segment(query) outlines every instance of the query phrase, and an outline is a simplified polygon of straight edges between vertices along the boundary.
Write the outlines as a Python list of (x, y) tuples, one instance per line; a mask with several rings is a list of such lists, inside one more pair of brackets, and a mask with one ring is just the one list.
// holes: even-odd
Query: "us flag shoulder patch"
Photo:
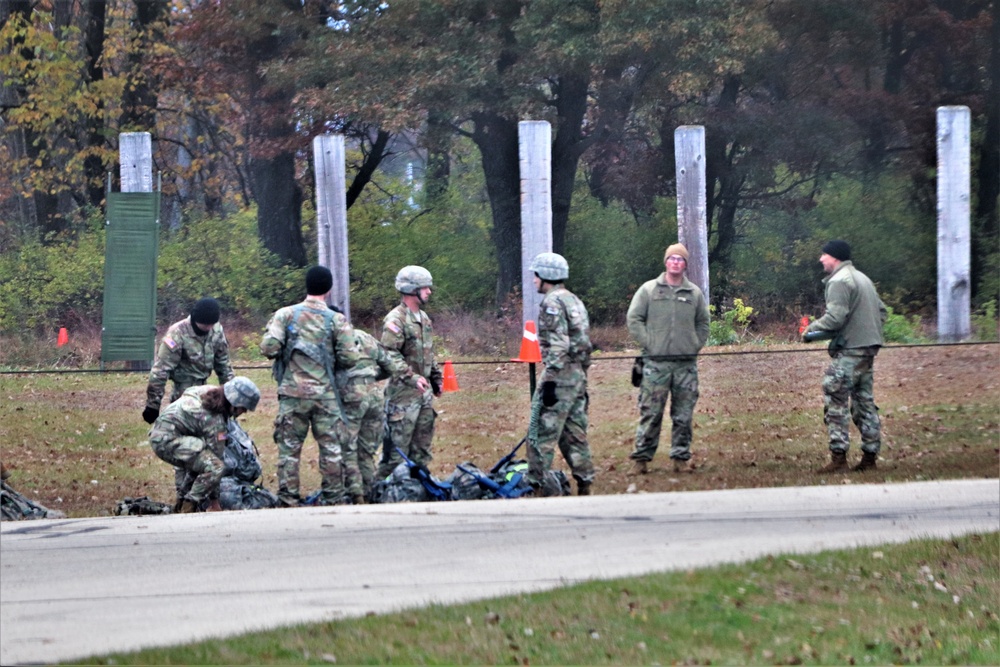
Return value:
[(393, 332), (397, 334), (401, 334), (401, 329), (393, 322), (390, 322), (386, 323), (386, 328)]
[(172, 350), (176, 348), (178, 343), (171, 338), (167, 337), (163, 338), (163, 343), (167, 345)]

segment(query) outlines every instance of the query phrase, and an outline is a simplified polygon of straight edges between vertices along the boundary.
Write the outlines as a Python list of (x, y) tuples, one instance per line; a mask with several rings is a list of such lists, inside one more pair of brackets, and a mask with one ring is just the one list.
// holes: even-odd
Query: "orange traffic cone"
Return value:
[(65, 345), (69, 342), (68, 333), (67, 328), (63, 327), (59, 329), (57, 341), (57, 347), (61, 347)]
[(529, 320), (525, 322), (520, 352), (517, 358), (512, 359), (510, 361), (528, 363), (540, 363), (542, 360), (536, 329), (534, 321)]
[(450, 360), (445, 362), (443, 372), (443, 381), (442, 392), (451, 392), (458, 391), (459, 388), (452, 362)]

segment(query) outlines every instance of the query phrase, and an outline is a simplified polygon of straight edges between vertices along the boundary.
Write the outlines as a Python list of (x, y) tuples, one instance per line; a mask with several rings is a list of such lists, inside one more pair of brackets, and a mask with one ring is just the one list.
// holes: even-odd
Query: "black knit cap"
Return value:
[(206, 297), (197, 301), (191, 310), (191, 318), (193, 322), (204, 325), (214, 325), (220, 320), (220, 305), (214, 298)]
[(842, 240), (833, 240), (826, 243), (822, 248), (822, 252), (840, 261), (847, 261), (851, 259), (851, 249), (848, 243)]
[(333, 278), (332, 274), (328, 268), (323, 266), (314, 266), (307, 271), (306, 278), (306, 290), (308, 295), (315, 296), (323, 296), (331, 290), (333, 283)]

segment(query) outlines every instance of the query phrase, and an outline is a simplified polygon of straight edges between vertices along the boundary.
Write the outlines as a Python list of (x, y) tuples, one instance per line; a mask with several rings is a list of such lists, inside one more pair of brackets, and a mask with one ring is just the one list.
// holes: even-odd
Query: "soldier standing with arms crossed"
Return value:
[(320, 505), (343, 504), (345, 495), (342, 449), (348, 442), (348, 431), (340, 406), (335, 380), (335, 367), (350, 368), (357, 364), (359, 358), (353, 329), (344, 316), (328, 307), (324, 299), (333, 285), (332, 273), (325, 266), (313, 266), (306, 274), (306, 299), (299, 304), (282, 308), (273, 313), (259, 348), (263, 355), (274, 361), (274, 376), (278, 384), (279, 411), (275, 423), (274, 438), (279, 454), (278, 470), (279, 502), (288, 508), (301, 504), (299, 469), (301, 450), (310, 428), (319, 448), (319, 467), (322, 478)]
[(826, 313), (807, 327), (803, 334), (821, 331), (837, 334), (828, 347), (832, 360), (825, 373), (822, 384), (824, 399), (824, 421), (828, 428), (831, 462), (816, 472), (826, 474), (848, 471), (849, 424), (852, 417), (861, 434), (862, 459), (852, 470), (859, 471), (875, 469), (881, 445), (880, 419), (873, 395), (873, 361), (883, 343), (883, 327), (887, 318), (887, 310), (870, 279), (852, 265), (850, 245), (840, 239), (824, 244), (819, 260), (828, 276), (825, 280)]
[(577, 483), (578, 496), (589, 495), (595, 473), (587, 438), (589, 398), (587, 392), (587, 375), (592, 347), (589, 337), (589, 320), (587, 310), (578, 297), (564, 287), (569, 271), (565, 258), (555, 253), (542, 253), (534, 258), (528, 269), (535, 273), (534, 283), (538, 292), (544, 295), (540, 305), (538, 335), (544, 368), (539, 387), (532, 401), (533, 417), (528, 439), (528, 480), (537, 495), (542, 491), (546, 475), (551, 467), (557, 444)]
[(697, 354), (709, 338), (709, 311), (703, 292), (685, 276), (689, 253), (681, 243), (667, 247), (664, 257), (665, 272), (655, 279), (644, 283), (633, 297), (627, 315), (627, 327), (641, 347), (643, 356), (639, 400), (640, 421), (637, 428), (635, 449), (629, 457), (634, 461), (631, 473), (646, 474), (648, 465), (657, 451), (666, 401), (671, 396), (672, 443), (670, 454), (675, 472), (691, 472), (695, 468), (690, 464), (693, 414), (699, 394), (698, 385)]
[(379, 479), (386, 478), (403, 459), (395, 449), (401, 449), (415, 464), (427, 466), (432, 458), (431, 449), (436, 413), (432, 406), (433, 397), (441, 394), (442, 373), (434, 359), (432, 322), (429, 317), (420, 307), (428, 302), (433, 290), (432, 276), (425, 268), (418, 266), (405, 266), (397, 274), (394, 287), (401, 295), (401, 304), (388, 313), (384, 320), (381, 341), (390, 358), (391, 363), (406, 365), (406, 370), (390, 379), (386, 392), (386, 420), (388, 431), (378, 472)]
[[(188, 317), (171, 325), (161, 340), (155, 362), (150, 372), (147, 388), (147, 400), (141, 418), (152, 425), (159, 415), (161, 403), (168, 379), (173, 381), (173, 388), (168, 402), (173, 403), (190, 387), (205, 385), (214, 369), (221, 385), (227, 383), (234, 375), (229, 356), (228, 343), (220, 321), (220, 305), (216, 299), (207, 297), (199, 300), (195, 303)], [(174, 510), (179, 511), (186, 489), (192, 481), (181, 467), (175, 467), (176, 504)]]

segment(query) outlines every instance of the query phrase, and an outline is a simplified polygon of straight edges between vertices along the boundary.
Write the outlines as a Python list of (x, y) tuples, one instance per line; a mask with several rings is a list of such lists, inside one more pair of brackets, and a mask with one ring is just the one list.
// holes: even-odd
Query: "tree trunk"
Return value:
[(284, 261), (295, 266), (305, 266), (307, 261), (301, 227), (302, 192), (295, 179), (295, 162), (293, 152), (284, 152), (270, 158), (254, 158), (251, 167), (253, 192), (258, 206), (258, 236), (266, 248), (277, 255)]
[[(87, 0), (85, 35), (86, 68), (88, 80), (91, 84), (103, 80), (102, 58), (104, 49), (107, 0)], [(85, 158), (84, 165), (87, 188), (87, 199), (89, 204), (96, 208), (100, 207), (104, 197), (104, 173), (105, 169), (102, 159), (97, 155), (90, 154)], [(104, 136), (104, 124), (100, 114), (94, 114), (87, 131), (87, 141), (90, 148), (102, 147), (105, 143)]]
[(474, 127), (472, 138), (480, 151), (493, 220), (491, 236), (496, 251), (498, 266), (498, 277), (495, 298), (498, 307), (515, 287), (520, 285), (521, 267), (520, 183), (519, 176), (518, 135), (517, 123), (490, 112), (481, 112), (473, 115)]
[(129, 46), (128, 64), (129, 72), (129, 83), (125, 88), (122, 98), (122, 112), (120, 120), (121, 131), (145, 131), (153, 133), (155, 129), (157, 104), (158, 105), (157, 82), (151, 81), (144, 65), (145, 56), (150, 50), (151, 45), (163, 39), (162, 33), (157, 29), (155, 23), (167, 15), (168, 0), (137, 0), (134, 24), (137, 36)]
[(580, 158), (590, 141), (584, 138), (582, 132), (582, 125), (587, 109), (589, 80), (582, 76), (568, 75), (560, 78), (557, 87), (556, 107), (558, 114), (558, 122), (552, 148), (551, 176), (552, 206), (552, 230), (553, 252), (564, 254), (565, 240), (576, 174)]
[(997, 208), (1000, 195), (1000, 12), (997, 8), (999, 3), (993, 2), (989, 77), (990, 87), (986, 97), (986, 122), (985, 135), (981, 145), (978, 175), (978, 195), (975, 217), (976, 235), (972, 255), (971, 276), (974, 293), (977, 297), (978, 287), (987, 268), (985, 261), (987, 257), (1000, 251), (1000, 213)]
[[(713, 125), (706, 128), (706, 201), (707, 205), (706, 220), (710, 238), (709, 263), (720, 264), (714, 273), (721, 278), (727, 273), (732, 247), (735, 241), (735, 215), (738, 208), (742, 178), (735, 173), (733, 167), (733, 158), (737, 147), (727, 148), (731, 142), (729, 135), (721, 125)], [(717, 106), (718, 111), (726, 115), (735, 108), (740, 88), (740, 78), (730, 75), (725, 81)], [(711, 243), (713, 236), (715, 241), (714, 248)], [(721, 281), (717, 279), (716, 284), (721, 285)]]
[(365, 155), (361, 166), (346, 192), (346, 209), (350, 208), (360, 195), (364, 188), (370, 181), (375, 171), (387, 153), (388, 145), (392, 135), (385, 131), (379, 130), (370, 150)]

